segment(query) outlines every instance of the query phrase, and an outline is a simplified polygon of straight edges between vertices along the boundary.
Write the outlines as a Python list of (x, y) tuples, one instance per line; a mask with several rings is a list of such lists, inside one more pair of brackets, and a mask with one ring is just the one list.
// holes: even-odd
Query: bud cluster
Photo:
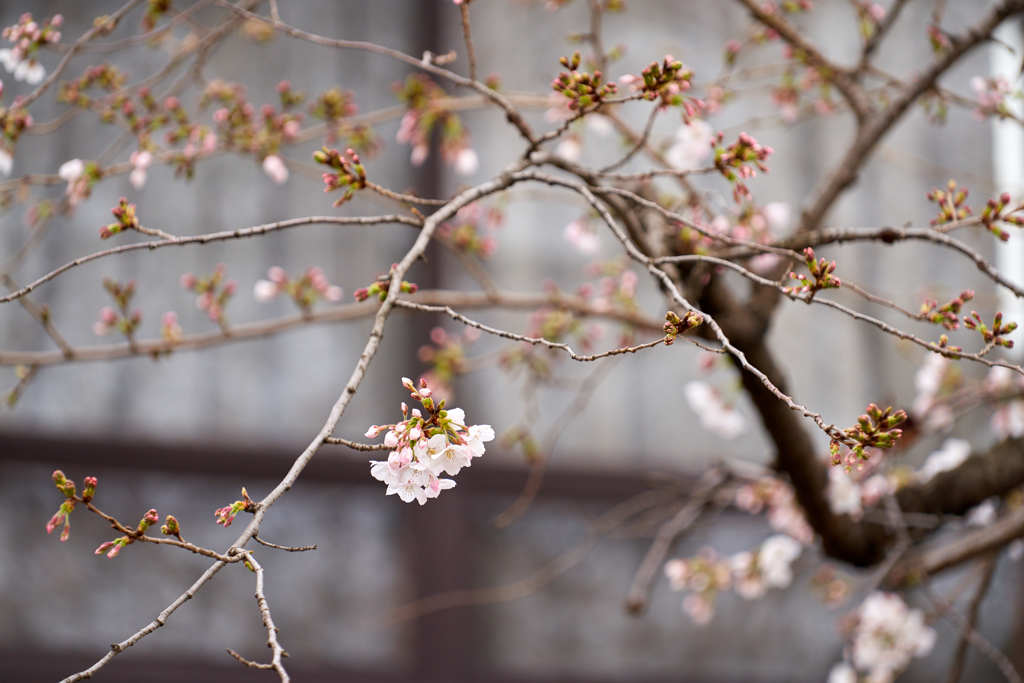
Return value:
[(172, 0), (148, 0), (147, 7), (141, 23), (142, 29), (147, 32), (153, 30), (158, 20), (171, 9)]
[(809, 275), (799, 275), (794, 272), (789, 272), (789, 278), (800, 282), (801, 284), (783, 288), (787, 292), (793, 294), (808, 294), (811, 298), (818, 291), (831, 288), (840, 288), (841, 280), (833, 275), (837, 265), (835, 261), (828, 261), (824, 258), (816, 260), (813, 248), (807, 247), (803, 252)]
[(345, 120), (358, 112), (353, 93), (336, 88), (332, 88), (325, 91), (310, 104), (309, 112), (312, 117), (324, 121), (327, 127), (326, 140), (329, 144), (335, 144), (340, 138), (345, 137), (348, 146), (372, 156), (379, 146), (373, 128), (364, 124), (350, 124)]
[(1012, 333), (1017, 327), (1017, 323), (1013, 322), (1003, 323), (1003, 312), (996, 312), (991, 328), (985, 325), (977, 311), (972, 310), (970, 316), (964, 316), (963, 321), (965, 327), (980, 332), (986, 344), (991, 344), (1008, 348), (1013, 348), (1014, 344), (1013, 340), (1007, 339), (1003, 336)]
[(927, 29), (927, 35), (931, 46), (935, 54), (942, 54), (948, 51), (952, 46), (952, 42), (948, 34), (936, 23), (930, 23)]
[[(33, 119), (30, 113), (26, 109), (22, 108), (15, 103), (10, 107), (0, 107), (0, 131), (7, 142), (13, 145), (18, 139), (23, 132), (33, 124)], [(0, 92), (2, 92), (2, 85), (0, 85)]]
[(983, 224), (1002, 241), (1006, 241), (1010, 238), (1008, 233), (997, 226), (996, 222), (1003, 222), (1018, 227), (1024, 226), (1024, 215), (1019, 214), (1024, 209), (1024, 205), (1019, 205), (1006, 211), (1011, 201), (1010, 193), (1003, 192), (998, 198), (989, 199), (980, 217)]
[(258, 507), (257, 503), (250, 498), (245, 487), (241, 488), (242, 500), (236, 500), (232, 504), (217, 509), (214, 513), (216, 523), (225, 527), (229, 527), (238, 514), (243, 511), (251, 513), (255, 513)]
[(402, 383), (412, 398), (420, 403), (423, 409), (410, 409), (406, 403), (401, 404), (403, 420), (395, 424), (372, 425), (364, 436), (374, 438), (386, 430), (384, 445), (392, 449), (386, 461), (371, 461), (370, 475), (387, 485), (387, 495), (397, 494), (403, 502), (417, 501), (421, 506), (429, 499), (436, 498), (441, 491), (455, 487), (455, 480), (438, 478), (442, 472), (454, 477), (463, 467), (470, 467), (472, 459), (483, 456), (485, 449), (484, 443), (494, 439), (494, 430), (488, 425), (466, 425), (464, 410), (457, 408), (447, 409), (445, 400), (435, 401), (427, 382), (422, 379), (417, 387), (410, 378), (402, 378)]
[(180, 341), (182, 337), (182, 329), (179, 323), (177, 315), (175, 311), (169, 311), (163, 314), (161, 325), (161, 336), (164, 340), (172, 342)]
[(959, 320), (958, 316), (964, 304), (974, 298), (975, 294), (973, 290), (963, 290), (959, 296), (939, 306), (937, 301), (928, 298), (922, 303), (919, 313), (919, 318), (936, 324), (940, 324), (948, 330), (955, 330), (959, 328)]
[(85, 477), (83, 481), (83, 491), (81, 497), (76, 496), (76, 487), (74, 481), (66, 478), (62, 470), (55, 470), (51, 476), (54, 483), (59, 492), (65, 497), (58, 510), (50, 519), (45, 526), (46, 531), (49, 535), (57, 526), (64, 525), (59, 540), (67, 541), (70, 534), (70, 515), (77, 502), (89, 503), (94, 496), (98, 478), (91, 476)]
[(343, 156), (335, 149), (324, 147), (313, 153), (313, 157), (316, 162), (327, 166), (336, 172), (323, 172), (324, 192), (330, 192), (336, 189), (345, 188), (342, 196), (334, 202), (335, 208), (351, 199), (355, 192), (366, 187), (366, 173), (359, 156), (352, 148), (347, 148)]
[(138, 309), (129, 312), (130, 303), (135, 293), (135, 281), (129, 281), (123, 285), (106, 277), (103, 281), (103, 286), (114, 300), (117, 310), (111, 307), (105, 307), (101, 309), (99, 318), (93, 327), (94, 333), (100, 336), (107, 334), (110, 330), (115, 328), (131, 340), (134, 333), (141, 322), (142, 314)]
[(574, 111), (587, 109), (599, 105), (606, 99), (617, 92), (617, 85), (613, 82), (606, 82), (601, 71), (590, 73), (579, 70), (581, 59), (580, 52), (576, 52), (570, 57), (561, 57), (559, 61), (567, 71), (561, 72), (552, 83), (552, 89), (567, 98), (569, 108)]
[[(892, 447), (903, 433), (899, 427), (904, 424), (908, 416), (904, 410), (894, 410), (891, 406), (883, 410), (873, 403), (867, 406), (866, 413), (858, 417), (858, 424), (843, 431), (843, 437), (856, 455), (864, 461), (869, 457), (865, 452), (865, 448), (870, 447), (885, 449)], [(840, 441), (834, 438), (830, 443), (830, 450), (833, 465), (841, 464), (839, 453)]]
[[(382, 273), (369, 286), (357, 289), (354, 293), (354, 298), (358, 301), (364, 301), (372, 296), (376, 296), (380, 301), (384, 301), (387, 295), (391, 285), (391, 274), (398, 265), (393, 263), (388, 273)], [(400, 284), (400, 292), (405, 293), (415, 293), (418, 289), (418, 285), (403, 280)]]
[(876, 32), (881, 22), (885, 17), (886, 11), (884, 7), (878, 3), (871, 0), (854, 0), (854, 6), (857, 13), (858, 23), (858, 27), (862, 37), (866, 40), (870, 39)]
[(233, 280), (225, 280), (225, 273), (226, 269), (224, 264), (217, 264), (212, 274), (206, 278), (198, 278), (191, 273), (186, 273), (181, 276), (180, 283), (183, 288), (197, 294), (196, 307), (206, 313), (212, 321), (222, 325), (226, 323), (224, 316), (224, 309), (227, 303), (237, 290), (237, 282)]
[(691, 88), (694, 72), (670, 55), (665, 55), (661, 63), (652, 61), (641, 73), (641, 79), (628, 78), (624, 80), (631, 80), (633, 89), (642, 93), (644, 100), (653, 101), (660, 98), (662, 106), (682, 106), (684, 110), (684, 119), (688, 120), (698, 114), (703, 107), (703, 102), (696, 98), (687, 98), (682, 94)]
[(165, 522), (160, 529), (162, 534), (166, 536), (174, 536), (180, 541), (182, 541), (180, 525), (177, 519), (172, 515), (167, 515), (165, 518)]
[(116, 558), (122, 549), (144, 535), (148, 529), (159, 521), (159, 516), (156, 509), (151, 508), (146, 512), (137, 525), (135, 530), (130, 534), (124, 535), (110, 541), (107, 541), (98, 546), (94, 552), (95, 555), (105, 554), (110, 559)]
[(941, 225), (964, 219), (971, 215), (971, 208), (964, 203), (968, 195), (968, 190), (964, 188), (958, 189), (956, 181), (952, 179), (948, 181), (945, 191), (936, 187), (926, 195), (929, 200), (937, 204), (939, 208), (939, 214), (931, 221), (931, 225)]
[(99, 234), (101, 239), (106, 239), (124, 230), (137, 230), (140, 226), (138, 218), (136, 214), (136, 204), (128, 204), (125, 197), (121, 197), (118, 206), (110, 210), (117, 221), (100, 228)]
[(711, 144), (714, 150), (714, 165), (725, 178), (734, 185), (734, 199), (738, 202), (744, 197), (750, 197), (750, 191), (742, 180), (756, 176), (756, 169), (767, 174), (768, 169), (764, 162), (774, 151), (771, 147), (761, 145), (753, 137), (742, 131), (738, 137), (737, 141), (726, 147), (722, 145), (723, 135), (719, 132)]
[(305, 92), (293, 90), (291, 82), (287, 80), (281, 80), (276, 87), (279, 97), (281, 108), (287, 110), (300, 105), (305, 99)]
[(704, 323), (704, 319), (701, 314), (687, 311), (682, 319), (674, 311), (667, 311), (665, 317), (666, 322), (663, 327), (665, 334), (665, 343), (669, 345), (673, 344), (677, 336), (697, 327)]
[(463, 335), (447, 333), (442, 327), (434, 327), (430, 332), (429, 336), (431, 343), (421, 346), (418, 351), (418, 357), (421, 362), (430, 365), (431, 369), (422, 376), (432, 388), (435, 395), (450, 398), (452, 394), (452, 383), (457, 376), (469, 371), (463, 341), (472, 342), (479, 338), (480, 330), (467, 326)]
[(254, 296), (258, 301), (265, 302), (272, 300), (280, 293), (285, 293), (305, 312), (309, 312), (313, 305), (321, 298), (333, 302), (340, 301), (343, 295), (342, 288), (330, 284), (321, 268), (316, 266), (309, 267), (300, 278), (290, 280), (285, 270), (277, 265), (268, 270), (268, 280), (258, 280), (254, 287)]
[(84, 108), (88, 107), (92, 104), (92, 100), (86, 91), (94, 87), (110, 93), (120, 90), (124, 85), (127, 76), (117, 67), (107, 63), (88, 67), (79, 78), (60, 83), (57, 96), (58, 101)]
[(258, 120), (255, 107), (247, 100), (244, 87), (240, 85), (217, 80), (208, 85), (201, 99), (201, 107), (213, 102), (223, 105), (212, 113), (218, 133), (227, 148), (250, 153), (261, 159), (277, 155), (281, 144), (295, 140), (301, 128), (302, 114), (293, 112), (278, 112), (273, 105), (265, 104), (260, 109), (260, 115)]

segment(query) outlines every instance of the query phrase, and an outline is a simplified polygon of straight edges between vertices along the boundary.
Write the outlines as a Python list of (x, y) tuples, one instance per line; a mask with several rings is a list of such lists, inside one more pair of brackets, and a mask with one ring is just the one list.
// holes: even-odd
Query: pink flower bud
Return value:
[(284, 269), (278, 266), (273, 266), (268, 271), (268, 277), (270, 281), (276, 284), (285, 284), (288, 280), (287, 275)]

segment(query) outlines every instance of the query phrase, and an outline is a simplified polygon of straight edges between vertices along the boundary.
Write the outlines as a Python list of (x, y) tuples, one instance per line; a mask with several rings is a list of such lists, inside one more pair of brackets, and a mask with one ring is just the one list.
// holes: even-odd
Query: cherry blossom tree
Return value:
[[(949, 73), (982, 46), (1014, 50), (995, 34), (1024, 11), (1024, 0), (964, 4), (953, 21), (936, 1), (930, 22), (913, 29), (932, 57), (897, 74), (879, 67), (877, 56), (910, 2), (849, 0), (848, 24), (829, 29), (860, 34), (858, 59), (839, 62), (820, 38), (802, 27), (820, 9), (810, 0), (734, 0), (746, 19), (721, 41), (721, 71), (699, 74), (676, 56), (648, 53), (650, 45), (611, 45), (610, 17), (627, 23), (633, 3), (620, 0), (546, 0), (544, 12), (584, 5), (589, 18), (546, 82), (525, 93), (503, 87), (499, 55), (473, 41), (472, 16), (483, 0), (456, 0), (445, 8), (464, 39), (447, 54), (408, 54), (376, 42), (338, 38), (291, 24), (284, 2), (130, 0), (79, 35), (64, 35), (62, 16), (25, 15), (3, 31), (0, 166), (0, 196), (9, 214), (26, 213), (23, 247), (3, 257), (1, 305), (20, 305), (48, 335), (54, 349), (0, 349), (0, 363), (15, 370), (10, 407), (37, 382), (61, 382), (59, 366), (142, 356), (156, 359), (259, 339), (316, 323), (369, 319), (372, 325), (315, 434), (266, 496), (209, 502), (215, 524), (242, 529), (217, 549), (192, 543), (182, 511), (145, 510), (134, 524), (104, 507), (103, 484), (92, 472), (53, 471), (55, 514), (40, 525), (67, 541), (73, 517), (96, 514), (115, 534), (95, 541), (101, 561), (128, 562), (148, 544), (173, 546), (208, 558), (208, 568), (160, 613), (66, 682), (91, 678), (131, 645), (140, 645), (224, 569), (252, 581), (271, 657), (263, 661), (228, 650), (243, 666), (272, 670), (286, 682), (287, 633), (277, 632), (260, 554), (313, 548), (274, 544), (259, 536), (263, 521), (325, 449), (367, 453), (367, 477), (380, 481), (394, 506), (459, 495), (458, 475), (494, 448), (519, 449), (540, 473), (551, 443), (537, 437), (530, 418), (491, 425), (475, 422), (473, 405), (457, 405), (453, 385), (486, 361), (540, 384), (562, 363), (604, 364), (611, 357), (659, 353), (667, 365), (729, 368), (735, 387), (694, 378), (661, 402), (666, 413), (690, 410), (728, 455), (674, 497), (633, 577), (623, 577), (626, 610), (641, 616), (662, 576), (682, 603), (679, 618), (705, 625), (714, 619), (716, 597), (731, 590), (747, 602), (794, 587), (794, 562), (808, 556), (820, 567), (813, 582), (823, 602), (839, 606), (845, 648), (826, 678), (831, 682), (894, 681), (916, 657), (937, 657), (935, 621), (949, 619), (961, 633), (949, 680), (959, 677), (968, 647), (977, 648), (1008, 681), (1022, 680), (1009, 658), (976, 629), (977, 610), (999, 555), (1020, 556), (1024, 522), (1024, 371), (1013, 352), (1018, 321), (998, 302), (1024, 298), (1024, 285), (987, 254), (1019, 249), (1024, 216), (1019, 186), (977, 198), (966, 178), (922, 189), (905, 210), (871, 227), (834, 226), (828, 218), (839, 200), (858, 191), (857, 180), (885, 137), (914, 111), (924, 110), (937, 124), (953, 108), (967, 109), (985, 126), (992, 119), (1021, 125), (1019, 73), (973, 73), (967, 95)], [(102, 280), (110, 303), (96, 313), (94, 344), (72, 344), (58, 331), (63, 323), (33, 298), (70, 270), (126, 254), (249, 240), (280, 231), (299, 241), (306, 226), (405, 226), (416, 232), (411, 248), (378, 265), (373, 281), (351, 283), (313, 263), (291, 272), (274, 264), (262, 280), (239, 283), (220, 265), (211, 274), (184, 272), (165, 312), (138, 309), (132, 299), (148, 282)], [(186, 188), (209, 160), (224, 157), (257, 162), (269, 184), (314, 183), (305, 172), (314, 164), (326, 197), (310, 214), (262, 224), (177, 235), (139, 199), (122, 198), (96, 230), (96, 249), (41, 273), (24, 274), (25, 258), (46, 242), (52, 217), (80, 213), (98, 186), (124, 175), (136, 191), (148, 186), (153, 169), (168, 166)], [(860, 415), (808, 404), (789, 388), (785, 364), (767, 334), (784, 304), (870, 330), (892, 350), (913, 348), (916, 381), (896, 405), (889, 395), (871, 396)], [(204, 70), (212, 49), (239, 31), (251, 40), (292, 39), (334, 51), (363, 51), (408, 67), (390, 107), (369, 111), (341, 86), (307, 94), (282, 80), (274, 103), (253, 102), (245, 88)], [(579, 208), (579, 218), (551, 228), (545, 249), (573, 249), (593, 260), (594, 279), (573, 291), (500, 289), (487, 273), (504, 256), (498, 236), (503, 206), (525, 188), (552, 190)], [(829, 168), (797, 208), (759, 192), (759, 182), (781, 155), (764, 135), (725, 129), (715, 121), (766, 76), (779, 125), (828, 116), (850, 122), (850, 132), (815, 152)], [(843, 242), (868, 255), (898, 243), (939, 249), (978, 268), (981, 284), (942, 281), (935, 299), (891, 287), (887, 280), (856, 282), (835, 247)], [(396, 375), (411, 404), (377, 406), (378, 423), (355, 425), (346, 419), (394, 311), (445, 317)], [(76, 116), (112, 132), (117, 141), (96, 159), (69, 157), (50, 173), (20, 174), (22, 137), (52, 133)], [(717, 506), (765, 516), (764, 541), (735, 554), (708, 547), (693, 556), (674, 557), (677, 540)], [(414, 167), (435, 155), (465, 182), (449, 196), (423, 197), (395, 187), (375, 172), (375, 157), (386, 144), (402, 146)], [(440, 249), (454, 254), (478, 290), (434, 290), (417, 285), (418, 262)], [(979, 567), (976, 597), (963, 615), (929, 584), (934, 575), (965, 564)], [(753, 427), (737, 405), (747, 400), (774, 450), (770, 468), (761, 468), (730, 452), (728, 442)], [(498, 111), (518, 152), (500, 161), (468, 127), (465, 111)], [(153, 74), (132, 74), (117, 56), (123, 46), (161, 43), (185, 31), (165, 68)], [(237, 297), (289, 300), (296, 315), (238, 323), (228, 316)], [(185, 330), (174, 307), (183, 290), (209, 319), (214, 331)], [(951, 431), (969, 413), (984, 412), (988, 439), (964, 440)], [(521, 328), (487, 324), (472, 311), (529, 310)], [(391, 214), (342, 213), (370, 195), (395, 207)], [(498, 356), (473, 357), (472, 344), (483, 335), (508, 342)], [(214, 27), (196, 33), (189, 22), (199, 10), (217, 13)], [(36, 120), (37, 103), (55, 99), (62, 112), (55, 120)], [(609, 163), (588, 163), (611, 147), (611, 135), (623, 139)], [(907, 454), (931, 441), (937, 444), (919, 466)], [(399, 126), (393, 143), (375, 129), (395, 120)], [(540, 479), (531, 478), (519, 507), (528, 507)], [(616, 259), (598, 261), (603, 242), (615, 244)], [(654, 308), (637, 293), (644, 285), (658, 291)], [(481, 181), (482, 162), (497, 163), (502, 170)], [(805, 353), (824, 352), (817, 339), (803, 339)], [(853, 579), (843, 568), (871, 568)]]

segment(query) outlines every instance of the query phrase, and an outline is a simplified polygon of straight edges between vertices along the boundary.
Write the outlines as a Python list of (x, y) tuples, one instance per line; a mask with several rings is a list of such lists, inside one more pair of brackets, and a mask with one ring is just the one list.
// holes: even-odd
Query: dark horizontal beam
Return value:
[[(175, 443), (144, 439), (83, 437), (11, 431), (0, 433), (0, 461), (34, 463), (74, 471), (76, 476), (93, 473), (83, 471), (89, 468), (115, 468), (210, 476), (244, 476), (248, 482), (257, 479), (277, 480), (284, 475), (297, 452), (298, 448), (261, 444), (246, 445), (187, 442)], [(675, 472), (641, 474), (625, 469), (602, 471), (550, 466), (545, 473), (541, 497), (616, 502), (656, 486), (673, 485), (685, 490), (693, 483), (695, 477)], [(341, 446), (327, 445), (311, 462), (303, 476), (319, 482), (331, 482), (355, 485), (380, 486), (368, 474), (368, 455), (379, 459), (383, 454), (356, 453)], [(470, 495), (519, 495), (529, 471), (529, 467), (492, 464), (484, 459), (459, 474), (459, 489)], [(625, 462), (637, 460), (626, 457)]]
[[(135, 653), (128, 651), (111, 662), (92, 678), (103, 683), (180, 683), (184, 681), (216, 681), (220, 683), (269, 683), (277, 678), (273, 672), (252, 670), (236, 663), (225, 653), (223, 662), (203, 658)], [(579, 678), (570, 676), (520, 675), (504, 675), (500, 673), (474, 673), (461, 678), (432, 678), (409, 672), (392, 672), (358, 669), (339, 666), (306, 666), (284, 660), (292, 680), (313, 682), (406, 683), (457, 683), (486, 680), (490, 683), (609, 683), (626, 680), (632, 683), (668, 683), (681, 680), (678, 675), (645, 677), (624, 676)], [(54, 681), (91, 666), (100, 654), (52, 650), (0, 649), (0, 659), (3, 663), (3, 681)], [(715, 677), (715, 683), (729, 683), (731, 679)], [(686, 680), (701, 683), (701, 679), (687, 678)]]

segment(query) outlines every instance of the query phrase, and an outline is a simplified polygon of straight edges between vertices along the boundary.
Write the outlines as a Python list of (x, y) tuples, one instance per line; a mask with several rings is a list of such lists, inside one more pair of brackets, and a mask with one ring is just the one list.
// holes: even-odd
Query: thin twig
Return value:
[(555, 342), (542, 338), (521, 335), (487, 325), (471, 319), (457, 312), (448, 306), (435, 306), (417, 303), (399, 299), (396, 306), (415, 310), (442, 313), (468, 326), (496, 336), (512, 340), (564, 351), (575, 361), (588, 362), (626, 353), (635, 353), (639, 351), (657, 346), (666, 342), (665, 337), (637, 345), (622, 347), (596, 354), (588, 355), (577, 354), (568, 344)]
[(317, 544), (313, 544), (298, 546), (288, 546), (272, 543), (264, 540), (257, 535), (253, 535), (253, 540), (262, 545), (275, 549), (291, 552), (305, 552), (319, 549)]
[(471, 34), (469, 10), (469, 2), (463, 2), (459, 7), (461, 15), (461, 22), (464, 39), (467, 50), (467, 55), (469, 66), (469, 76), (472, 81), (477, 81), (477, 70), (475, 52)]
[[(134, 347), (122, 344), (73, 348), (73, 358), (66, 358), (62, 352), (0, 351), (0, 365), (21, 365), (42, 366), (76, 362), (93, 362), (140, 356), (160, 357), (172, 352), (194, 350), (267, 337), (311, 324), (342, 322), (372, 316), (376, 310), (374, 301), (342, 305), (280, 318), (234, 325), (229, 329), (184, 336), (176, 340), (160, 339), (138, 340)], [(533, 310), (543, 307), (552, 307), (573, 312), (582, 316), (614, 320), (643, 330), (656, 332), (662, 329), (663, 323), (635, 312), (601, 307), (582, 298), (554, 293), (533, 293), (507, 292), (496, 294), (442, 290), (421, 290), (402, 299), (427, 304), (456, 306), (460, 308), (504, 308), (512, 310)]]
[(146, 250), (150, 251), (169, 246), (181, 246), (203, 244), (220, 241), (258, 236), (285, 229), (301, 226), (316, 224), (357, 225), (372, 225), (392, 223), (404, 224), (419, 227), (421, 221), (406, 216), (398, 215), (386, 215), (382, 216), (351, 217), (331, 216), (311, 216), (289, 219), (250, 227), (191, 236), (174, 237), (139, 243), (119, 246), (83, 256), (65, 264), (15, 291), (0, 298), (0, 303), (6, 303), (18, 299), (48, 281), (73, 268), (92, 261), (114, 255), (135, 251)]
[(976, 629), (981, 605), (988, 591), (998, 563), (998, 555), (994, 553), (980, 561), (980, 579), (967, 609), (966, 618), (947, 678), (947, 683), (958, 683), (962, 676), (966, 662), (967, 649), (970, 639), (970, 632)]
[(242, 555), (246, 558), (247, 565), (256, 575), (256, 589), (254, 595), (267, 635), (267, 646), (272, 650), (272, 656), (269, 668), (277, 672), (282, 683), (289, 683), (290, 678), (283, 665), (282, 659), (288, 655), (281, 645), (278, 639), (278, 629), (275, 624), (265, 595), (264, 584), (264, 571), (262, 567), (254, 557), (251, 551), (242, 551)]
[(365, 452), (383, 452), (392, 450), (391, 448), (382, 444), (369, 444), (352, 441), (341, 437), (329, 437), (324, 440), (324, 444), (339, 445), (345, 446), (353, 450)]
[(715, 467), (706, 472), (686, 502), (672, 518), (660, 526), (654, 540), (635, 574), (625, 601), (626, 611), (634, 615), (641, 615), (646, 608), (655, 577), (667, 554), (678, 537), (698, 519), (704, 507), (713, 497), (715, 493), (728, 478), (727, 472)]

